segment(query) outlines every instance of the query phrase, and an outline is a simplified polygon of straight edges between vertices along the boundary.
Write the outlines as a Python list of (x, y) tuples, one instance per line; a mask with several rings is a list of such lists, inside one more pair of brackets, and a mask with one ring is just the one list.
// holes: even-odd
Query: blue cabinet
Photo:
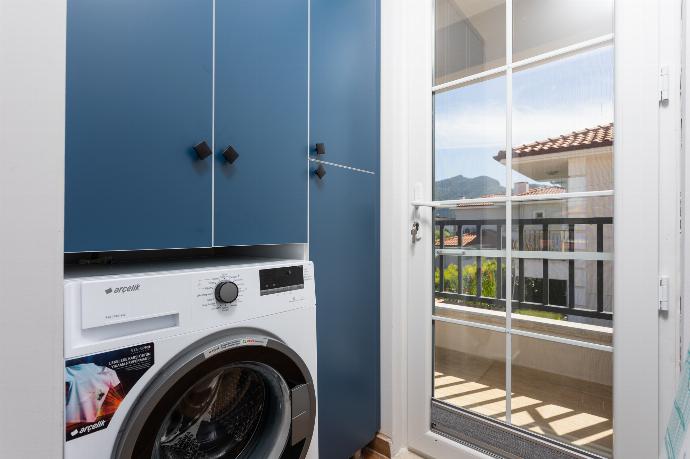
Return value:
[(310, 135), (313, 149), (316, 142), (325, 143), (327, 152), (323, 160), (371, 171), (378, 171), (379, 94), (378, 59), (379, 2), (375, 0), (311, 0), (311, 110)]
[[(216, 162), (215, 167), (215, 245), (307, 243), (307, 166), (305, 162), (308, 148), (308, 0), (216, 0), (215, 137)], [(221, 154), (230, 146), (240, 155), (232, 164)]]
[(322, 458), (345, 459), (372, 440), (379, 429), (380, 422), (379, 343), (379, 244), (378, 205), (379, 188), (377, 175), (349, 170), (341, 167), (327, 166), (327, 175), (321, 180), (314, 176), (311, 180), (310, 197), (310, 257), (314, 263), (317, 305), (319, 453)]
[(212, 91), (212, 0), (69, 0), (67, 24), (66, 168), (65, 250), (70, 252), (192, 247), (202, 247), (211, 245), (212, 161), (198, 159), (192, 147), (203, 140), (211, 142)]
[[(318, 160), (325, 161), (326, 175), (321, 179), (312, 173), (310, 190), (310, 256), (314, 263), (317, 301), (319, 445), (320, 458), (347, 459), (374, 438), (380, 426), (379, 234), (378, 213), (379, 191), (379, 0), (311, 0), (310, 146), (312, 150), (312, 172), (319, 166)], [(315, 143), (325, 143), (326, 154), (314, 157)]]
[[(308, 0), (68, 0), (65, 247), (67, 252), (179, 248), (307, 242), (308, 139)], [(211, 155), (201, 160), (193, 147), (206, 140)], [(240, 156), (231, 165), (222, 153), (230, 146)]]
[[(151, 249), (292, 243), (308, 242), (317, 280), (319, 427), (321, 458), (347, 458), (374, 437), (379, 427), (379, 309), (378, 188), (379, 139), (378, 0), (68, 0), (67, 61), (65, 249), (69, 252)], [(341, 166), (326, 165), (327, 174), (322, 180), (312, 174), (317, 164), (306, 159), (316, 143), (325, 143), (327, 155), (318, 158)], [(205, 140), (209, 155), (202, 160), (193, 147)]]

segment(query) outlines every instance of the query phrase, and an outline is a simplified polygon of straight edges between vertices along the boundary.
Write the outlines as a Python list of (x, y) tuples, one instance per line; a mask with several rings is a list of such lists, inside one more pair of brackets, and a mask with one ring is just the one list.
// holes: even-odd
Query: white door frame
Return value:
[[(667, 248), (660, 240), (666, 230), (660, 226), (660, 199), (668, 174), (668, 165), (659, 160), (666, 148), (675, 148), (675, 142), (659, 142), (659, 123), (673, 118), (678, 102), (659, 107), (658, 87), (661, 40), (667, 43), (669, 33), (660, 37), (660, 11), (671, 11), (677, 19), (676, 1), (672, 0), (652, 3), (647, 0), (618, 0), (616, 4), (615, 89), (615, 114), (616, 140), (614, 144), (615, 170), (615, 244), (616, 268), (614, 276), (615, 355), (614, 360), (614, 452), (616, 457), (658, 457), (664, 422), (659, 415), (660, 398), (665, 406), (668, 397), (660, 392), (660, 385), (659, 332), (665, 328), (677, 329), (676, 304), (664, 319), (671, 324), (660, 322), (657, 307), (657, 280), (661, 267), (666, 275), (677, 276), (677, 272), (670, 268), (677, 260), (660, 256)], [(400, 201), (431, 200), (432, 142), (432, 0), (382, 0), (382, 170), (398, 161), (397, 176), (387, 179), (382, 173), (382, 230), (387, 219), (392, 222), (390, 229), (404, 232), (405, 238), (382, 231), (382, 254), (405, 253), (394, 262), (382, 258), (382, 284), (397, 290), (397, 294), (382, 295), (382, 332), (391, 336), (391, 320), (404, 339), (382, 340), (384, 413), (387, 405), (393, 412), (384, 418), (382, 430), (393, 437), (394, 445), (408, 447), (434, 457), (484, 457), (480, 453), (430, 432), (431, 362), (431, 344), (432, 252), (428, 246), (432, 231), (431, 210), (423, 207), (416, 214), (412, 207), (402, 208)], [(421, 242), (413, 245), (408, 234), (414, 218), (421, 223)], [(396, 278), (385, 266), (407, 269), (407, 279)], [(406, 410), (390, 406), (406, 395)], [(647, 244), (640, 244), (640, 228), (643, 223)], [(400, 381), (396, 376), (406, 367), (408, 377)], [(398, 420), (406, 417), (407, 433), (402, 432), (405, 423)], [(408, 167), (399, 166), (407, 156)], [(393, 8), (396, 16), (387, 17)]]
[(0, 325), (0, 360), (5, 368), (0, 375), (0, 456), (10, 458), (61, 458), (64, 444), (64, 426), (63, 279), (63, 237), (65, 97), (66, 0), (0, 0), (0, 137), (4, 149), (3, 162), (0, 166)]
[(407, 265), (409, 245), (409, 199), (407, 195), (408, 183), (408, 107), (409, 82), (407, 70), (408, 49), (407, 17), (410, 0), (381, 0), (381, 85), (380, 89), (381, 97), (380, 220), (381, 236), (380, 241), (381, 299), (381, 432), (392, 440), (392, 452), (396, 452), (407, 446), (407, 321)]

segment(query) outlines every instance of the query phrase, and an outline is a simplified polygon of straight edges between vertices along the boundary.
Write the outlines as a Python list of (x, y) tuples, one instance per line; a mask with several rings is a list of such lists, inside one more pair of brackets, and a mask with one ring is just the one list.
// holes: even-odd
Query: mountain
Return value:
[(466, 199), (477, 198), (484, 195), (493, 194), (505, 194), (505, 188), (496, 180), (487, 176), (480, 176), (472, 178), (466, 178), (462, 174), (435, 182), (434, 200), (446, 200), (466, 198)]

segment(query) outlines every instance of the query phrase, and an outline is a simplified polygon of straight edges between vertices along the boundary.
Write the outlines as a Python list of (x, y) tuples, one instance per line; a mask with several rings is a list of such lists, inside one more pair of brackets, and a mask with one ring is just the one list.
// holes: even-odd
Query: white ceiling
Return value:
[(456, 7), (467, 17), (471, 17), (491, 9), (499, 5), (505, 4), (505, 0), (449, 0), (449, 3), (455, 4)]

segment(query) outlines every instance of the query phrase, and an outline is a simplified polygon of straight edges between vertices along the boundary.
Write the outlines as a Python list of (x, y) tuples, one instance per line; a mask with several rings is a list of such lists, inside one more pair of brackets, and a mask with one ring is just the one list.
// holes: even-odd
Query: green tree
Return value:
[[(497, 263), (493, 258), (489, 260), (484, 260), (481, 266), (482, 271), (481, 274), (481, 296), (485, 297), (496, 298), (496, 279)], [(477, 263), (467, 265), (462, 269), (463, 287), (463, 293), (470, 295), (477, 295)]]
[[(444, 287), (443, 291), (448, 292), (458, 292), (458, 268), (456, 264), (449, 264), (444, 271)], [(435, 285), (437, 291), (439, 289), (440, 281), (440, 270), (437, 266), (435, 273)]]
[[(444, 292), (455, 292), (475, 296), (477, 292), (477, 263), (469, 264), (462, 268), (462, 292), (458, 292), (458, 264), (451, 263), (444, 270)], [(496, 298), (497, 284), (496, 280), (498, 265), (495, 259), (484, 259), (481, 265), (482, 271), (481, 275), (482, 279), (481, 297), (488, 298)], [(522, 315), (534, 316), (558, 320), (566, 320), (566, 315), (555, 312), (549, 312), (525, 308), (513, 311)], [(487, 302), (461, 300), (453, 300), (464, 305), (487, 309), (495, 309), (494, 305)], [(526, 277), (526, 290), (531, 291), (533, 296), (541, 297), (541, 286), (532, 279)], [(440, 270), (437, 266), (435, 270), (435, 289), (439, 291), (440, 277)], [(502, 265), (502, 275), (505, 282), (506, 276), (505, 265)], [(541, 301), (536, 298), (529, 297), (527, 301)]]

